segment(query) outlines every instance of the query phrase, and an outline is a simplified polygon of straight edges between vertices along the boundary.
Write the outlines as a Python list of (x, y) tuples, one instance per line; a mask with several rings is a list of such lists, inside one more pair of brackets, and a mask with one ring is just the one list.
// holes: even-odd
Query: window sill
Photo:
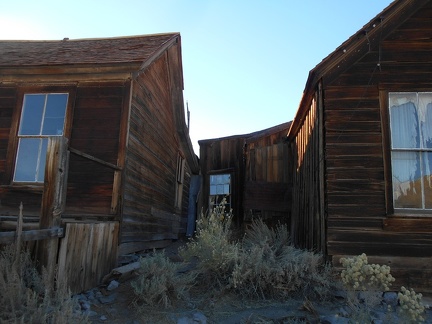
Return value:
[(10, 191), (20, 191), (38, 193), (43, 193), (44, 186), (43, 182), (39, 184), (18, 184), (6, 185), (2, 185), (0, 186), (0, 190), (1, 192)]
[(432, 233), (432, 218), (430, 214), (425, 214), (424, 217), (419, 217), (420, 215), (410, 216), (412, 215), (397, 215), (389, 217), (383, 220), (383, 228), (385, 231), (414, 233), (415, 232), (419, 233), (423, 233), (427, 232)]

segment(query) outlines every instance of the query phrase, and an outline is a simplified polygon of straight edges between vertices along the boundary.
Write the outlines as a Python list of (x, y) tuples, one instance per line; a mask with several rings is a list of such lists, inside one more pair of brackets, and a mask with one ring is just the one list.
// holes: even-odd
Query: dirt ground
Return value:
[[(120, 283), (119, 287), (111, 291), (106, 290), (104, 286), (98, 287), (104, 296), (113, 296), (113, 302), (104, 304), (100, 303), (91, 305), (91, 311), (98, 313), (90, 318), (92, 323), (115, 323), (130, 324), (153, 323), (177, 323), (182, 324), (225, 323), (229, 324), (240, 323), (248, 324), (255, 323), (348, 323), (348, 319), (343, 315), (350, 311), (344, 298), (336, 293), (329, 301), (310, 301), (299, 298), (294, 298), (283, 302), (269, 301), (259, 301), (243, 300), (237, 296), (228, 294), (212, 295), (208, 291), (204, 291), (198, 287), (194, 287), (190, 292), (190, 299), (186, 302), (181, 302), (168, 309), (162, 307), (141, 307), (139, 312), (134, 306), (135, 297), (129, 280)], [(165, 254), (174, 261), (178, 260), (178, 247), (185, 243), (179, 240), (165, 249)], [(432, 323), (431, 309), (427, 309), (427, 323)], [(426, 302), (432, 301), (430, 297)]]

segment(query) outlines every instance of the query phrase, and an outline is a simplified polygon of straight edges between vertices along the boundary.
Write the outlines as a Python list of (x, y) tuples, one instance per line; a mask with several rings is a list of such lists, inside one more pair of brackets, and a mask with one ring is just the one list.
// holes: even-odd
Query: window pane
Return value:
[(224, 187), (224, 194), (229, 194), (230, 192), (230, 185), (229, 184), (225, 184)]
[(419, 153), (411, 152), (392, 152), (393, 194), (395, 208), (422, 208), (422, 193), (421, 189), (420, 162)]
[(217, 182), (217, 176), (215, 175), (211, 175), (210, 178), (210, 185), (215, 185)]
[(421, 128), (422, 142), (422, 148), (432, 148), (432, 93), (419, 93), (419, 116)]
[(45, 95), (36, 94), (38, 95), (25, 95), (24, 98), (23, 109), (21, 121), (20, 126), (19, 135), (39, 135), (41, 130), (41, 125), (43, 112), (45, 101)]
[(391, 123), (391, 139), (393, 148), (420, 148), (419, 129), (417, 111), (415, 104), (413, 102), (410, 102), (399, 105), (390, 107)]
[(15, 176), (14, 180), (24, 182), (29, 181), (34, 182), (36, 178), (36, 172), (38, 161), (39, 151), (41, 140), (33, 138), (23, 138), (19, 140), (18, 150), (18, 154), (16, 164)]
[(66, 94), (48, 94), (46, 108), (43, 124), (43, 128), (42, 135), (63, 135), (64, 121), (68, 95)]
[(216, 194), (219, 195), (223, 195), (224, 193), (224, 185), (217, 185), (216, 188)]
[(216, 186), (215, 185), (211, 185), (210, 188), (210, 195), (216, 195)]

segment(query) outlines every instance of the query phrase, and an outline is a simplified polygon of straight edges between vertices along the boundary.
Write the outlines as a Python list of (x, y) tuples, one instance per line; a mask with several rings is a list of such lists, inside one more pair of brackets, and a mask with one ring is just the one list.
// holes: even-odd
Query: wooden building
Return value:
[(324, 252), (339, 266), (339, 257), (367, 254), (370, 262), (390, 265), (397, 286), (403, 284), (420, 291), (432, 291), (432, 171), (429, 159), (432, 155), (432, 0), (396, 0), (310, 71), (299, 108), (289, 132), (290, 153), (292, 157), (289, 161), (292, 174), (292, 236), (297, 246)]
[(224, 197), (227, 197), (228, 208), (232, 208), (235, 222), (240, 227), (245, 221), (249, 222), (253, 216), (260, 217), (264, 220), (270, 222), (280, 221), (285, 223), (289, 218), (290, 196), (290, 188), (288, 184), (288, 170), (284, 162), (288, 159), (288, 146), (286, 142), (286, 135), (291, 123), (289, 122), (274, 127), (248, 134), (212, 139), (200, 140), (200, 166), (202, 177), (202, 187), (199, 206), (205, 211), (212, 208)]
[(186, 232), (190, 178), (199, 173), (198, 159), (193, 151), (185, 119), (183, 96), (183, 80), (180, 33), (168, 33), (130, 37), (51, 41), (0, 41), (0, 228), (7, 229), (7, 225), (18, 212), (18, 206), (22, 201), (24, 218), (28, 221), (34, 221), (35, 226), (25, 223), (24, 227), (37, 228), (44, 194), (51, 189), (53, 184), (45, 179), (45, 158), (52, 139), (66, 139), (66, 167), (53, 170), (65, 174), (65, 200), (60, 213), (60, 221), (66, 235), (60, 239), (59, 257), (60, 275), (66, 277), (73, 290), (78, 291), (94, 286), (115, 264), (119, 255), (166, 245)]

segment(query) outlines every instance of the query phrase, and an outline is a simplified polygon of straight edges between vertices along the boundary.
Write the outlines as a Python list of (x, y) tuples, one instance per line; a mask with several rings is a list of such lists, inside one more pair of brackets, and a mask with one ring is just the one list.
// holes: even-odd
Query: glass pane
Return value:
[(414, 152), (392, 152), (393, 196), (395, 208), (422, 208), (422, 193), (421, 188), (420, 163), (419, 154)]
[(19, 140), (17, 159), (15, 171), (15, 176), (14, 181), (26, 182), (29, 181), (34, 182), (36, 178), (36, 172), (39, 153), (39, 146), (42, 140), (33, 138), (23, 138)]
[(432, 148), (432, 93), (419, 93), (419, 118), (421, 127), (422, 143), (422, 148)]
[(399, 105), (395, 106), (391, 106), (390, 110), (391, 120), (391, 140), (393, 148), (420, 148), (419, 129), (417, 111), (415, 104), (413, 102), (409, 102)]
[(44, 180), (45, 169), (46, 161), (47, 148), (48, 142), (48, 138), (43, 138), (41, 139), (42, 143), (40, 144), (42, 144), (40, 152), (40, 160), (39, 165), (37, 169), (37, 181), (39, 182), (43, 182)]
[(21, 121), (20, 126), (19, 135), (39, 135), (41, 130), (41, 126), (43, 111), (45, 103), (45, 95), (36, 94), (38, 95), (31, 94), (33, 95), (25, 95), (24, 98), (23, 109)]
[(230, 192), (230, 185), (229, 184), (225, 184), (224, 187), (224, 194), (228, 195)]
[(216, 186), (215, 185), (211, 185), (210, 188), (210, 195), (216, 195)]
[(43, 128), (42, 135), (63, 135), (64, 121), (68, 95), (66, 94), (49, 94), (47, 100), (46, 109), (43, 124)]
[(217, 175), (216, 178), (216, 182), (218, 185), (223, 184), (223, 175)]
[(223, 195), (224, 193), (224, 185), (217, 185), (216, 188), (216, 194), (219, 195)]
[(210, 185), (215, 185), (217, 182), (217, 176), (213, 175), (211, 175), (210, 178)]

